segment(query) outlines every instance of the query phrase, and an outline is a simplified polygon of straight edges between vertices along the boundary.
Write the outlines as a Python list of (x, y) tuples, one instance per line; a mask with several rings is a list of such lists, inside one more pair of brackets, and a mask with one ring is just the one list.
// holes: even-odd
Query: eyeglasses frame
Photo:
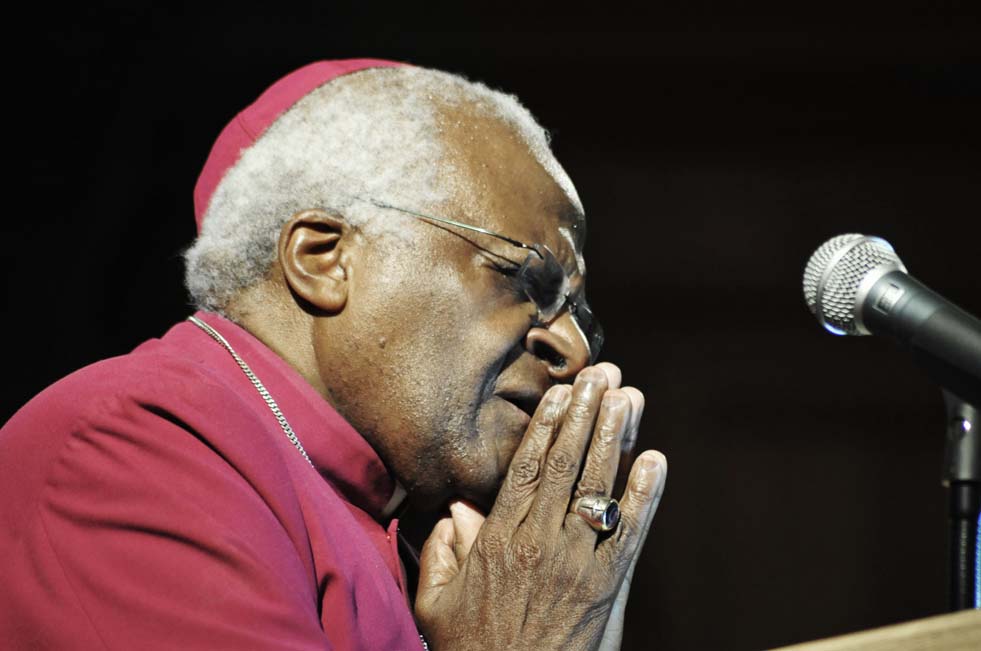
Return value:
[[(448, 218), (431, 215), (393, 205), (386, 202), (373, 199), (366, 200), (378, 208), (393, 210), (421, 220), (429, 220), (484, 234), (499, 239), (519, 248), (534, 252), (541, 260), (546, 259), (541, 250), (547, 251), (554, 257), (553, 253), (544, 244), (529, 244), (494, 231)], [(570, 315), (590, 351), (591, 364), (596, 362), (603, 340), (602, 327), (594, 316), (594, 339), (598, 339), (598, 343), (595, 347), (575, 316), (578, 309), (586, 309), (592, 314), (591, 309), (576, 302), (568, 292), (563, 292), (563, 305), (549, 321), (554, 321), (564, 310), (566, 306), (570, 306)], [(541, 313), (541, 307), (535, 302), (536, 307)], [(544, 323), (547, 328), (548, 322)]]

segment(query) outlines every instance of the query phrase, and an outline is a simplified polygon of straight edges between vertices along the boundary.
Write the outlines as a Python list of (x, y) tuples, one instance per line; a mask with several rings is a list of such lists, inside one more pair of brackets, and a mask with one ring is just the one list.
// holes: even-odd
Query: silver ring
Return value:
[(600, 495), (589, 495), (575, 499), (569, 512), (575, 513), (583, 518), (595, 531), (604, 532), (615, 529), (619, 521), (620, 515), (619, 503), (615, 499)]

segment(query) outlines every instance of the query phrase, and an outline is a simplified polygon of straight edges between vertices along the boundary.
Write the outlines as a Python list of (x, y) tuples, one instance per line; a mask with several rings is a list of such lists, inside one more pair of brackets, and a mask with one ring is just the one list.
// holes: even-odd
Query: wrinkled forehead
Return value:
[(582, 253), (586, 233), (585, 222), (577, 197), (571, 196), (560, 180), (541, 163), (543, 153), (525, 139), (514, 125), (474, 104), (438, 107), (439, 130), (447, 153), (440, 163), (441, 179), (446, 185), (447, 205), (440, 207), (448, 212), (466, 216), (473, 223), (528, 243), (540, 243), (549, 247), (570, 274), (585, 275)]

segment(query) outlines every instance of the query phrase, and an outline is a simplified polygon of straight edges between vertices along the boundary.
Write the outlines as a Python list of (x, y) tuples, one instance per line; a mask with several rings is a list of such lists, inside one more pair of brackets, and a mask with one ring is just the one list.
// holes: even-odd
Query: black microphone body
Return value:
[(976, 406), (981, 406), (981, 320), (948, 301), (903, 271), (894, 270), (878, 279), (869, 290), (860, 307), (861, 319), (865, 327), (874, 334), (890, 337), (909, 350), (917, 363), (929, 373), (934, 380), (965, 401)]
[(981, 321), (936, 293), (909, 275), (890, 244), (881, 238), (852, 233), (833, 237), (816, 250), (807, 263), (803, 280), (804, 298), (809, 308), (824, 328), (836, 335), (863, 335), (874, 334), (891, 338), (910, 351), (915, 361), (945, 389), (947, 446), (942, 483), (949, 488), (950, 499), (949, 524), (950, 529), (949, 590), (951, 609), (981, 608), (979, 586), (981, 547), (981, 420)]

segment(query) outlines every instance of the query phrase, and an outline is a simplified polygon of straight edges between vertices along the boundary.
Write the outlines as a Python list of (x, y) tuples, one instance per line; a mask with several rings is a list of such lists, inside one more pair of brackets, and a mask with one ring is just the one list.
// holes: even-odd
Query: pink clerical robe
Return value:
[(297, 372), (245, 330), (211, 313), (196, 315), (217, 329), (253, 370), (277, 402), (312, 460), (312, 468), (289, 440), (256, 389), (224, 348), (191, 322), (177, 324), (162, 339), (148, 341), (129, 354), (94, 364), (61, 380), (26, 405), (0, 430), (0, 647), (7, 649), (235, 650), (258, 649), (420, 649), (421, 645), (409, 607), (397, 553), (396, 520), (385, 521), (381, 513), (394, 492), (394, 482), (371, 447)]

